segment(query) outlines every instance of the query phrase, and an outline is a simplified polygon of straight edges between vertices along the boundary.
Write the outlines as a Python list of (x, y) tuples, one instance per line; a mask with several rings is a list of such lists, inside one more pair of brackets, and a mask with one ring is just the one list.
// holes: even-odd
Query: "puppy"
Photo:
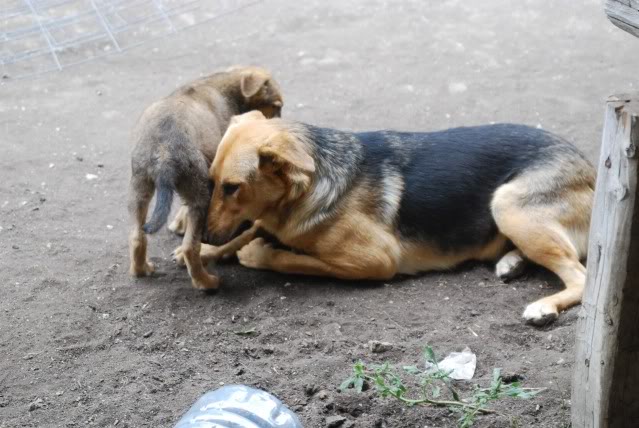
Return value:
[[(208, 169), (216, 152), (217, 146), (232, 116), (253, 110), (260, 110), (260, 117), (272, 117), (280, 115), (283, 104), (282, 96), (278, 85), (266, 70), (255, 67), (240, 67), (199, 79), (180, 88), (167, 97), (149, 106), (142, 115), (133, 131), (132, 172), (130, 184), (130, 199), (129, 208), (134, 224), (129, 240), (130, 252), (130, 273), (135, 276), (144, 276), (153, 272), (154, 267), (147, 259), (147, 242), (146, 233), (154, 233), (166, 223), (171, 207), (174, 191), (179, 194), (184, 204), (182, 212), (186, 217), (183, 244), (176, 251), (178, 261), (185, 263), (195, 288), (204, 289), (216, 289), (219, 280), (206, 272), (199, 256), (202, 234), (206, 227), (206, 218), (210, 195), (208, 175)], [(157, 191), (155, 207), (150, 220), (145, 224), (149, 202)]]
[(559, 275), (567, 289), (526, 306), (523, 316), (528, 323), (544, 324), (558, 317), (558, 312), (580, 302), (585, 280), (585, 267), (579, 262), (586, 254), (595, 176), (594, 168), (573, 145), (548, 132), (520, 125), (505, 124), (459, 128), (429, 133), (374, 132), (350, 133), (276, 119), (268, 121), (257, 111), (234, 118), (219, 146), (209, 173), (215, 184), (208, 217), (209, 231), (226, 238), (245, 220), (251, 220), (296, 252), (275, 249), (259, 239), (252, 240), (248, 231), (242, 242), (251, 242), (237, 253), (240, 261), (246, 267), (298, 274), (321, 275), (353, 280), (370, 279), (386, 280), (398, 274), (415, 274), (422, 271), (448, 269), (468, 260), (497, 260), (496, 274), (504, 279), (517, 274), (525, 260), (532, 260)]

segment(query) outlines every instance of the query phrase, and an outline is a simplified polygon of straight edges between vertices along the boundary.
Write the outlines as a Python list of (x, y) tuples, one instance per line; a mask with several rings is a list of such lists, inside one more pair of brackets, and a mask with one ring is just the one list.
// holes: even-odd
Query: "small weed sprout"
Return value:
[(493, 372), (490, 387), (482, 388), (476, 386), (471, 396), (463, 398), (453, 385), (453, 380), (449, 375), (453, 372), (443, 370), (438, 366), (436, 356), (431, 346), (425, 346), (423, 353), (424, 359), (430, 364), (430, 368), (422, 371), (416, 366), (403, 366), (403, 371), (409, 375), (415, 377), (419, 386), (418, 392), (413, 392), (409, 395), (408, 390), (399, 374), (397, 369), (387, 363), (379, 365), (367, 365), (360, 360), (353, 365), (353, 374), (340, 385), (340, 390), (344, 391), (349, 388), (353, 388), (358, 392), (362, 391), (366, 383), (372, 383), (382, 397), (392, 397), (409, 406), (418, 405), (426, 405), (442, 407), (447, 407), (451, 410), (460, 414), (458, 421), (459, 428), (468, 428), (472, 426), (478, 414), (493, 414), (498, 412), (487, 407), (491, 402), (508, 397), (512, 398), (529, 399), (541, 392), (546, 388), (524, 388), (517, 382), (506, 384), (502, 382), (501, 369), (495, 368)]

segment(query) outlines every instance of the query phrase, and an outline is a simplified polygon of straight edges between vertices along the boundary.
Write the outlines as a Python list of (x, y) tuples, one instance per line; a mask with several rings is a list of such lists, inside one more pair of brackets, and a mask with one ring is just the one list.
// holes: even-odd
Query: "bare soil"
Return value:
[[(575, 321), (579, 309), (571, 309), (550, 326), (535, 329), (519, 319), (525, 304), (560, 289), (556, 277), (531, 267), (524, 277), (506, 285), (494, 278), (491, 265), (469, 264), (454, 272), (433, 273), (381, 283), (349, 283), (248, 270), (232, 262), (215, 267), (225, 284), (220, 292), (210, 295), (192, 289), (186, 272), (172, 264), (169, 252), (181, 242), (164, 229), (151, 239), (150, 252), (159, 272), (149, 279), (133, 280), (128, 275), (126, 194), (129, 170), (128, 132), (145, 106), (188, 80), (232, 64), (260, 64), (273, 70), (285, 93), (285, 116), (321, 125), (357, 130), (385, 128), (423, 130), (492, 122), (516, 122), (542, 126), (574, 141), (594, 163), (598, 158), (603, 102), (609, 94), (633, 90), (639, 66), (638, 41), (607, 23), (599, 1), (572, 2), (487, 0), (480, 2), (443, 1), (321, 1), (289, 2), (276, 0), (259, 3), (245, 11), (105, 59), (27, 80), (4, 79), (0, 84), (0, 427), (70, 427), (75, 426), (170, 427), (202, 393), (228, 383), (242, 383), (270, 390), (296, 411), (307, 427), (324, 427), (326, 417), (343, 414), (355, 427), (454, 427), (456, 416), (446, 409), (406, 408), (371, 393), (337, 392), (337, 385), (349, 375), (353, 360), (418, 364), (423, 344), (429, 343), (442, 355), (468, 346), (478, 355), (476, 382), (486, 383), (494, 366), (523, 377), (526, 386), (547, 387), (547, 391), (531, 401), (504, 402), (497, 407), (505, 416), (481, 416), (478, 427), (528, 426), (557, 427), (568, 426)], [(370, 339), (391, 342), (391, 351), (372, 355), (366, 344)], [(255, 328), (255, 335), (235, 334)]]

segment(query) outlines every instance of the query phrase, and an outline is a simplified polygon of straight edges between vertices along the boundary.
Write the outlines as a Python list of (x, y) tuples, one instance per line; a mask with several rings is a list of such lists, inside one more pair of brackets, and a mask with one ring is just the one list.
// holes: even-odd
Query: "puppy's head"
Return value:
[(214, 184), (214, 189), (209, 209), (208, 222), (208, 230), (210, 235), (217, 240), (227, 240), (246, 221), (254, 221), (262, 218), (266, 214), (277, 214), (304, 194), (310, 185), (315, 166), (314, 162), (305, 143), (288, 131), (286, 123), (279, 120), (268, 120), (260, 111), (253, 111), (233, 118), (218, 147), (216, 155), (209, 172), (210, 177)]
[(241, 99), (246, 111), (259, 110), (267, 118), (280, 117), (283, 104), (283, 97), (279, 85), (268, 71), (259, 67), (233, 67), (227, 71), (237, 75)]

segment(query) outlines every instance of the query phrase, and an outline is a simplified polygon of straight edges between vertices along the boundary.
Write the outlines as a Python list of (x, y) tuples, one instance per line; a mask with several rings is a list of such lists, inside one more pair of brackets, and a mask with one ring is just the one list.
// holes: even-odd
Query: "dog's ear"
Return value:
[(263, 113), (259, 110), (253, 110), (246, 113), (239, 115), (232, 116), (230, 123), (230, 125), (236, 125), (240, 123), (244, 122), (248, 120), (267, 120)]
[(268, 81), (271, 77), (266, 73), (257, 71), (251, 71), (246, 73), (241, 76), (240, 87), (242, 95), (247, 99), (253, 97)]
[(309, 187), (311, 183), (311, 178), (309, 174), (315, 172), (315, 163), (313, 159), (304, 149), (299, 142), (287, 140), (279, 136), (279, 138), (272, 139), (259, 148), (259, 169), (264, 172), (285, 176), (290, 185), (288, 188), (288, 200), (294, 200), (300, 197)]
[(313, 159), (304, 148), (301, 143), (292, 138), (288, 138), (282, 134), (278, 134), (270, 139), (260, 147), (258, 151), (259, 157), (259, 164), (261, 169), (267, 168), (273, 171), (288, 166), (305, 173), (311, 173), (315, 171), (315, 163)]

